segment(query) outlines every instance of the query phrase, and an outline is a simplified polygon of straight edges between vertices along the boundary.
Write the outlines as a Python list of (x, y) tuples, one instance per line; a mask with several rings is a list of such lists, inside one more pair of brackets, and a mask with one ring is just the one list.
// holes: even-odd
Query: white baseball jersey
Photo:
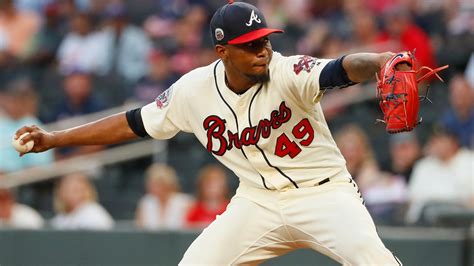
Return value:
[(345, 161), (334, 141), (324, 117), (319, 101), (323, 93), (320, 89), (319, 78), (321, 71), (330, 60), (313, 58), (308, 56), (296, 56), (286, 57), (274, 51), (269, 65), (270, 81), (264, 84), (256, 84), (241, 95), (236, 94), (226, 86), (224, 64), (219, 60), (205, 67), (193, 70), (180, 79), (153, 102), (143, 107), (141, 113), (145, 129), (150, 136), (159, 139), (171, 138), (180, 131), (194, 133), (202, 144), (220, 161), (229, 168), (248, 186), (277, 190), (312, 185), (326, 178), (341, 177), (350, 177), (345, 165)]
[[(299, 248), (310, 248), (330, 257), (344, 265), (398, 265), (397, 260), (378, 237), (375, 226), (345, 165), (345, 161), (332, 138), (319, 103), (322, 93), (319, 82), (321, 71), (331, 61), (302, 56), (285, 57), (274, 52), (270, 64), (270, 81), (264, 84), (257, 84), (241, 95), (237, 95), (226, 86), (223, 62), (218, 61), (188, 73), (152, 103), (142, 108), (141, 113), (144, 129), (154, 138), (163, 139), (173, 137), (178, 131), (193, 132), (204, 146), (219, 160), (239, 176), (241, 183), (225, 212), (217, 217), (188, 248), (178, 265), (257, 265), (264, 261)], [(321, 186), (317, 185), (327, 178), (331, 178), (330, 182)], [(356, 252), (361, 246), (364, 252)]]

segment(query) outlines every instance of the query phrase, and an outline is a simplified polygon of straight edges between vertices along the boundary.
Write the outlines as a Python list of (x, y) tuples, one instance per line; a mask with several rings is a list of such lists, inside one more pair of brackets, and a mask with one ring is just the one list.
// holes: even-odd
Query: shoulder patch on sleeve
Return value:
[[(297, 64), (293, 64), (293, 70), (296, 74), (296, 75), (300, 74), (303, 70), (309, 73), (316, 64), (317, 62), (316, 58), (309, 56), (305, 55), (298, 58), (298, 60), (299, 60)], [(320, 64), (318, 61), (318, 65)]]
[(168, 106), (170, 99), (171, 99), (173, 87), (172, 86), (158, 96), (155, 100), (155, 102), (158, 108), (161, 109), (166, 108), (164, 107)]

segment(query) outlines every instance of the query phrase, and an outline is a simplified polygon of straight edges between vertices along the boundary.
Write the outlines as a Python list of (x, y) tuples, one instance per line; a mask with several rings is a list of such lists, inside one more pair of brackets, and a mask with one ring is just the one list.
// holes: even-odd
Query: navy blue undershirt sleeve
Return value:
[(126, 116), (128, 124), (131, 129), (137, 136), (142, 137), (146, 137), (150, 135), (146, 132), (141, 115), (141, 108), (137, 108), (137, 109), (130, 110), (126, 112)]
[(340, 58), (333, 60), (326, 64), (326, 65), (321, 72), (319, 80), (320, 88), (322, 90), (338, 88), (341, 89), (353, 85), (357, 83), (350, 80), (344, 68), (342, 63), (345, 56), (340, 57)]

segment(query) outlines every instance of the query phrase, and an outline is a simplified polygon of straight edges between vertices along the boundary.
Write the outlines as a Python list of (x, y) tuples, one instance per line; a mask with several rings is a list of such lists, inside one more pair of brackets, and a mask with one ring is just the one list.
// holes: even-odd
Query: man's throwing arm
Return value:
[(15, 137), (16, 138), (27, 132), (30, 133), (22, 139), (23, 144), (33, 139), (35, 144), (30, 153), (36, 153), (45, 151), (57, 147), (91, 145), (105, 145), (114, 144), (134, 139), (138, 137), (131, 128), (127, 119), (126, 113), (122, 112), (90, 123), (64, 130), (48, 132), (34, 125), (30, 126), (24, 126), (16, 132)]

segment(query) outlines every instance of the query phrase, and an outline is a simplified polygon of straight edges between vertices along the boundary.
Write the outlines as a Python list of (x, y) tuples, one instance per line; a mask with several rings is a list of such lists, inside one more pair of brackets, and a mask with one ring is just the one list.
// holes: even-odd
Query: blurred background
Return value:
[[(219, 214), (224, 211), (238, 184), (238, 179), (209, 155), (193, 135), (181, 133), (169, 141), (154, 141), (147, 139), (121, 145), (57, 149), (43, 154), (30, 154), (20, 159), (10, 143), (16, 130), (25, 125), (37, 124), (49, 130), (57, 130), (86, 123), (116, 112), (128, 110), (152, 101), (186, 72), (216, 60), (210, 37), (208, 23), (215, 10), (228, 1), (218, 0), (0, 0), (0, 240), (0, 265), (55, 264), (118, 264), (109, 259), (115, 256), (123, 263), (172, 265), (177, 263), (192, 239)], [(386, 134), (383, 124), (374, 123), (382, 115), (376, 98), (374, 82), (326, 92), (322, 104), (328, 124), (385, 242), (408, 265), (472, 265), (474, 261), (474, 41), (474, 1), (467, 0), (258, 0), (249, 2), (260, 8), (270, 26), (284, 29), (286, 33), (271, 35), (273, 49), (285, 55), (305, 54), (321, 58), (334, 58), (353, 52), (414, 51), (420, 65), (432, 67), (449, 64), (449, 68), (441, 73), (445, 83), (434, 80), (422, 85), (422, 95), (428, 91), (432, 103), (426, 101), (421, 104), (423, 123), (412, 132), (393, 135)], [(314, 253), (303, 253), (285, 261), (285, 257), (273, 264), (314, 264), (313, 255), (324, 265), (335, 265)], [(92, 244), (88, 251), (62, 252), (78, 241)], [(116, 249), (106, 249), (97, 243), (117, 244)], [(127, 254), (130, 245), (142, 252)], [(37, 243), (49, 242), (39, 250)], [(24, 257), (25, 246), (31, 248)], [(423, 251), (414, 252), (414, 246)], [(61, 253), (66, 255), (46, 256)]]

